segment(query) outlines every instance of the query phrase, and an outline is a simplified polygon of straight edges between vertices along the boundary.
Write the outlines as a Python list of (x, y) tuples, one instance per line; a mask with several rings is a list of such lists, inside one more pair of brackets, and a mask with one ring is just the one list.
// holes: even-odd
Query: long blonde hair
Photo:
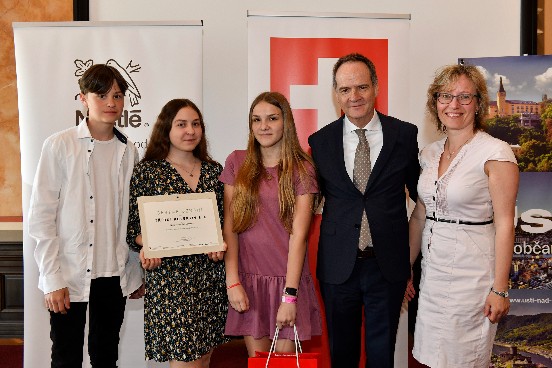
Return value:
[(255, 138), (252, 129), (252, 116), (254, 107), (263, 101), (277, 107), (282, 111), (284, 126), (283, 131), (280, 160), (278, 166), (278, 180), (279, 218), (286, 230), (291, 234), (295, 207), (294, 172), (298, 173), (302, 185), (306, 188), (311, 187), (315, 178), (310, 175), (305, 165), (305, 161), (314, 167), (313, 160), (300, 146), (290, 105), (285, 96), (277, 92), (263, 92), (252, 103), (249, 113), (249, 134), (247, 152), (244, 162), (237, 174), (232, 201), (233, 231), (239, 233), (244, 231), (253, 226), (257, 219), (259, 202), (259, 189), (261, 181), (266, 175), (266, 171), (263, 165), (260, 145)]

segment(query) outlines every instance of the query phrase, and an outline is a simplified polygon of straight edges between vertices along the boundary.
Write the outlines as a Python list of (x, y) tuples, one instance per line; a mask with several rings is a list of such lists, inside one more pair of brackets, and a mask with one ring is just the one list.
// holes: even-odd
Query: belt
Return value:
[(375, 253), (373, 249), (373, 247), (368, 247), (363, 250), (358, 249), (357, 252), (357, 258), (360, 259), (375, 258)]
[(426, 219), (432, 220), (438, 222), (452, 223), (464, 225), (485, 225), (490, 224), (494, 222), (494, 220), (492, 219), (485, 221), (478, 222), (466, 221), (456, 219), (449, 219), (437, 218), (429, 216), (426, 216)]

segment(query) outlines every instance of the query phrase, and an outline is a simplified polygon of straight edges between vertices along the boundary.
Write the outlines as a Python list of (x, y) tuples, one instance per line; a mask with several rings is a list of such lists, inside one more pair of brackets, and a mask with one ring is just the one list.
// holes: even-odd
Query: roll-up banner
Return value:
[(552, 252), (552, 193), (551, 189), (552, 177), (552, 55), (463, 58), (459, 62), (477, 66), (486, 79), (490, 101), (486, 124), (488, 133), (509, 143), (516, 156), (520, 172), (519, 188), (516, 205), (514, 250), (509, 282), (511, 307), (508, 315), (499, 322), (493, 350), (492, 363), (494, 367), (509, 367), (514, 365), (543, 368), (552, 366)]
[[(164, 104), (173, 98), (189, 98), (202, 108), (202, 21), (185, 21), (181, 22), (103, 22), (13, 23), (14, 33), (20, 126), (23, 214), (25, 323), (24, 332), (25, 345), (24, 362), (26, 368), (49, 366), (51, 342), (49, 336), (49, 315), (44, 306), (44, 296), (38, 288), (38, 269), (33, 257), (34, 242), (28, 235), (26, 220), (33, 180), (43, 141), (53, 133), (77, 125), (86, 113), (78, 97), (79, 93), (78, 80), (84, 71), (93, 64), (106, 63), (118, 69), (129, 84), (125, 100), (125, 109), (117, 125), (134, 143), (142, 156), (147, 146), (151, 128)], [(119, 367), (155, 367), (155, 363), (145, 363), (144, 358), (143, 325), (143, 300), (128, 300), (120, 344)], [(90, 367), (89, 361), (86, 357), (83, 367)]]

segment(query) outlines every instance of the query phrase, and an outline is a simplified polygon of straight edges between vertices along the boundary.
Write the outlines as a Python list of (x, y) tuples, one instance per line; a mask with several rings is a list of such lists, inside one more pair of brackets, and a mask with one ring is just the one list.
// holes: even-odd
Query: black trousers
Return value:
[(358, 368), (360, 359), (362, 318), (362, 310), (364, 306), (365, 330), (366, 368), (394, 368), (394, 351), (401, 307), (405, 292), (406, 282), (391, 283), (384, 279), (380, 271), (375, 258), (369, 259), (357, 259), (352, 275), (345, 283), (336, 285), (320, 282), (321, 293), (324, 302), (329, 339), (332, 368)]
[(91, 285), (89, 302), (71, 302), (67, 315), (50, 312), (50, 320), (51, 330), (50, 335), (52, 342), (51, 368), (81, 368), (83, 360), (83, 350), (87, 309), (89, 306), (88, 354), (89, 352), (92, 368), (116, 368), (118, 357), (119, 333), (123, 322), (126, 299), (122, 294), (119, 277), (105, 277), (91, 280)]

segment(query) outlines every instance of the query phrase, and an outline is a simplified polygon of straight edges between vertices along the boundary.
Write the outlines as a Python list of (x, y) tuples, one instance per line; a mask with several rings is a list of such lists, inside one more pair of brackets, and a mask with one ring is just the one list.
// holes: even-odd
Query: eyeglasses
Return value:
[(450, 104), (453, 100), (455, 97), (461, 105), (468, 105), (472, 103), (473, 97), (475, 97), (479, 98), (481, 96), (478, 94), (472, 94), (464, 93), (457, 95), (453, 95), (449, 93), (439, 92), (435, 92), (434, 96), (440, 103), (445, 104)]

